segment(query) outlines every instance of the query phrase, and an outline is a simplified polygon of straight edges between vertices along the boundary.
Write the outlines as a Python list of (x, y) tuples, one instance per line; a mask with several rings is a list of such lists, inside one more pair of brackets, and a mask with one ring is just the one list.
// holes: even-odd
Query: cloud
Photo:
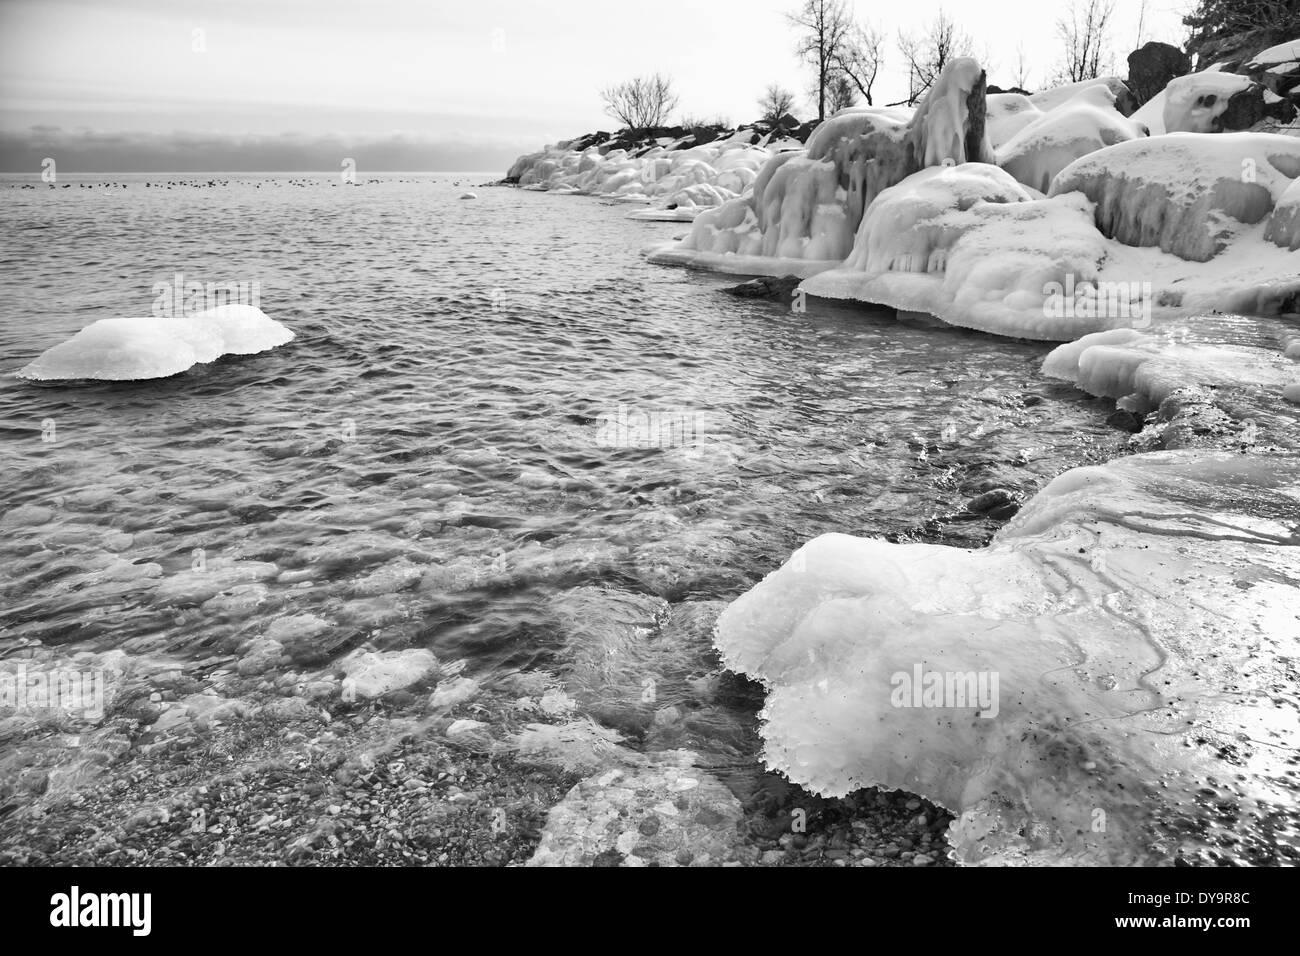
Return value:
[(0, 131), (0, 171), (8, 173), (39, 173), (44, 157), (54, 157), (60, 172), (192, 172), (337, 171), (345, 158), (355, 159), (357, 172), (505, 170), (518, 155), (539, 147), (530, 136), (484, 136), (462, 137), (401, 131), (380, 135), (278, 133), (272, 134), (180, 131), (164, 132), (124, 132), (87, 129), (67, 130), (57, 126), (35, 125), (21, 131)]

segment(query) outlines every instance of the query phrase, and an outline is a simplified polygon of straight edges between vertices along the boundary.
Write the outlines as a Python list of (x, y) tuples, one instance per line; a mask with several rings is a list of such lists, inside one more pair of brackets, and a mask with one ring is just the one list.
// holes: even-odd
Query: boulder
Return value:
[(1164, 89), (1170, 80), (1190, 73), (1192, 65), (1190, 57), (1177, 47), (1157, 41), (1150, 41), (1128, 55), (1129, 72), (1127, 85), (1139, 104), (1143, 105)]

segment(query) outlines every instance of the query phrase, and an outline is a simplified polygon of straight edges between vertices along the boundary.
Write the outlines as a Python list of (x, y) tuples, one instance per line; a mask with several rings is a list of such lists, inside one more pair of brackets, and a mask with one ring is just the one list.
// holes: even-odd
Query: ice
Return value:
[(698, 146), (686, 145), (692, 138), (656, 145), (633, 154), (622, 148), (602, 154), (598, 145), (577, 150), (564, 143), (520, 158), (507, 174), (524, 187), (564, 193), (600, 196), (626, 202), (651, 204), (651, 209), (630, 214), (629, 218), (688, 222), (702, 210), (719, 205), (742, 194), (753, 184), (759, 170), (782, 145), (750, 145), (749, 136), (738, 136)]
[(1106, 85), (1094, 85), (1084, 89), (1061, 106), (1034, 119), (997, 150), (997, 162), (1020, 182), (1046, 194), (1056, 175), (1073, 161), (1107, 146), (1144, 137), (1147, 133), (1140, 124), (1125, 118), (1116, 108), (1114, 93)]
[(1096, 221), (1103, 234), (1131, 246), (1156, 246), (1183, 259), (1205, 262), (1217, 255), (1247, 226), (1263, 221), (1300, 171), (1300, 139), (1268, 133), (1179, 133), (1116, 144), (1077, 160), (1061, 172), (1051, 185), (1050, 196), (1079, 191), (1097, 204)]
[(1064, 287), (1072, 276), (1081, 281), (1095, 281), (1108, 250), (1107, 243), (1092, 224), (1091, 205), (1080, 195), (1037, 201), (1005, 171), (986, 164), (966, 164), (959, 167), (921, 171), (880, 196), (864, 221), (852, 257), (840, 267), (805, 280), (799, 288), (812, 296), (873, 302), (902, 310), (927, 313), (951, 324), (1026, 339), (1067, 340), (1108, 325), (1112, 319), (1085, 308), (1058, 316), (1049, 312), (1046, 300), (1052, 282)]
[(1144, 412), (1154, 408), (1179, 389), (1201, 386), (1245, 389), (1264, 388), (1282, 391), (1300, 378), (1300, 367), (1283, 355), (1255, 347), (1220, 344), (1183, 344), (1166, 335), (1155, 335), (1131, 329), (1118, 329), (1089, 335), (1055, 349), (1045, 360), (1041, 371), (1049, 377), (1069, 381), (1092, 395), (1117, 399), (1128, 410)]
[(1129, 865), (1169, 863), (1180, 853), (1197, 862), (1268, 860), (1282, 842), (1294, 853), (1295, 835), (1271, 826), (1272, 813), (1296, 799), (1291, 773), (1300, 731), (1285, 662), (1300, 650), (1295, 620), (1300, 563), (1294, 528), (1300, 467), (1297, 457), (1161, 451), (1067, 472), (1050, 484), (981, 551), (828, 535), (813, 540), (722, 614), (715, 642), (729, 667), (763, 683), (768, 695), (761, 715), (766, 763), (819, 795), (836, 797), (867, 786), (909, 790), (943, 805), (959, 817), (949, 834), (958, 860), (969, 863), (1057, 862)]
[(207, 363), (229, 354), (247, 355), (263, 352), (291, 341), (295, 334), (254, 306), (230, 304), (181, 318), (119, 318), (98, 320), (62, 344), (52, 347), (16, 374), (31, 380), (138, 380), (173, 376), (199, 363)]
[(976, 60), (964, 56), (950, 61), (919, 108), (913, 112), (905, 108), (852, 107), (839, 111), (816, 128), (803, 151), (783, 151), (772, 157), (758, 174), (750, 192), (698, 217), (691, 233), (684, 241), (654, 248), (649, 255), (651, 262), (700, 266), (726, 272), (807, 276), (834, 266), (848, 256), (866, 210), (880, 193), (924, 167), (994, 159), (984, 123), (984, 73)]

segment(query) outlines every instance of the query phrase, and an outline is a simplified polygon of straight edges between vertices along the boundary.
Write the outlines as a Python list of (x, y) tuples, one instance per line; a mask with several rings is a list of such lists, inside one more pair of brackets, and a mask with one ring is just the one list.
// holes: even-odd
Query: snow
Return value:
[(1172, 79), (1163, 91), (1155, 96), (1130, 118), (1147, 126), (1152, 136), (1178, 132), (1193, 132), (1208, 133), (1216, 131), (1216, 122), (1227, 108), (1229, 99), (1235, 94), (1250, 88), (1253, 82), (1247, 77), (1213, 69)]
[(53, 347), (17, 373), (20, 377), (35, 380), (138, 380), (173, 376), (199, 363), (207, 363), (229, 354), (247, 355), (263, 352), (291, 341), (295, 334), (254, 306), (231, 304), (180, 318), (119, 318), (98, 320), (65, 342)]
[(1042, 192), (1048, 191), (1054, 177), (1073, 161), (1107, 146), (1144, 137), (1147, 133), (1140, 124), (1125, 118), (1115, 107), (1115, 95), (1106, 85), (1095, 85), (1086, 88), (1057, 108), (1035, 118), (997, 150), (997, 163), (1022, 183)]
[(1126, 85), (1119, 77), (1111, 76), (1080, 81), (1056, 87), (1033, 94), (1028, 98), (1035, 107), (1045, 112), (1058, 108), (1080, 93), (1098, 86), (1106, 88), (1117, 98), (1129, 90)]
[(1026, 95), (1011, 93), (990, 94), (986, 98), (986, 128), (991, 147), (998, 150), (1022, 129), (1045, 114)]
[[(1179, 851), (1190, 856), (1266, 836), (1268, 807), (1292, 800), (1288, 771), (1300, 727), (1295, 710), (1274, 704), (1291, 692), (1286, 670), (1257, 656), (1260, 645), (1271, 648), (1270, 661), (1300, 652), (1294, 617), (1300, 554), (1291, 544), (1300, 467), (1294, 458), (1195, 452), (1163, 452), (1122, 458), (1103, 466), (1071, 470), (1053, 481), (982, 551), (826, 534), (801, 547), (784, 566), (731, 605), (719, 619), (716, 644), (727, 666), (762, 683), (768, 692), (761, 725), (766, 764), (819, 795), (835, 798), (867, 786), (914, 791), (958, 815), (949, 837), (959, 861), (968, 863), (1061, 862), (1130, 865), (1168, 863)], [(1219, 819), (1221, 799), (1239, 810), (1229, 822)], [(1181, 816), (1186, 823), (1171, 837), (1167, 821)]]
[(1267, 49), (1256, 55), (1243, 68), (1248, 71), (1267, 70), (1273, 72), (1291, 72), (1300, 67), (1300, 38), (1282, 43)]
[(1177, 390), (1197, 386), (1221, 388), (1262, 388), (1281, 391), (1300, 378), (1300, 367), (1284, 356), (1257, 347), (1213, 344), (1182, 344), (1167, 335), (1154, 335), (1130, 329), (1118, 329), (1089, 335), (1055, 349), (1045, 360), (1041, 371), (1049, 377), (1069, 381), (1090, 394), (1120, 400), (1120, 404), (1131, 411), (1150, 411)]

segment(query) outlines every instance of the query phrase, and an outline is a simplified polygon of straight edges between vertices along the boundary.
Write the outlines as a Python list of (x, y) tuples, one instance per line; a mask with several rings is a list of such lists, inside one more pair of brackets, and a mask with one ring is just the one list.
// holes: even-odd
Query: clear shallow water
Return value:
[[(978, 544), (993, 530), (986, 522), (934, 522), (989, 486), (1029, 493), (1063, 469), (1113, 456), (1124, 437), (1103, 423), (1112, 406), (1041, 380), (1036, 371), (1048, 347), (896, 321), (882, 312), (812, 303), (807, 315), (718, 293), (737, 279), (647, 265), (638, 249), (682, 232), (684, 226), (626, 221), (626, 205), (476, 186), (489, 176), (388, 176), (350, 188), (329, 177), (171, 177), (218, 185), (158, 187), (168, 176), (70, 177), (71, 189), (0, 185), (0, 292), (7, 307), (0, 323), (1, 652), (27, 640), (203, 659), (222, 657), (284, 617), (316, 616), (325, 626), (299, 657), (318, 665), (367, 640), (381, 648), (430, 647), (440, 657), (469, 657), (472, 673), (564, 664), (554, 601), (581, 602), (589, 585), (679, 602), (735, 598), (810, 538), (830, 530)], [(296, 341), (265, 355), (219, 361), (164, 381), (41, 387), (12, 377), (18, 368), (99, 317), (150, 314), (154, 286), (180, 272), (192, 281), (259, 281), (261, 308), (296, 332)]]

